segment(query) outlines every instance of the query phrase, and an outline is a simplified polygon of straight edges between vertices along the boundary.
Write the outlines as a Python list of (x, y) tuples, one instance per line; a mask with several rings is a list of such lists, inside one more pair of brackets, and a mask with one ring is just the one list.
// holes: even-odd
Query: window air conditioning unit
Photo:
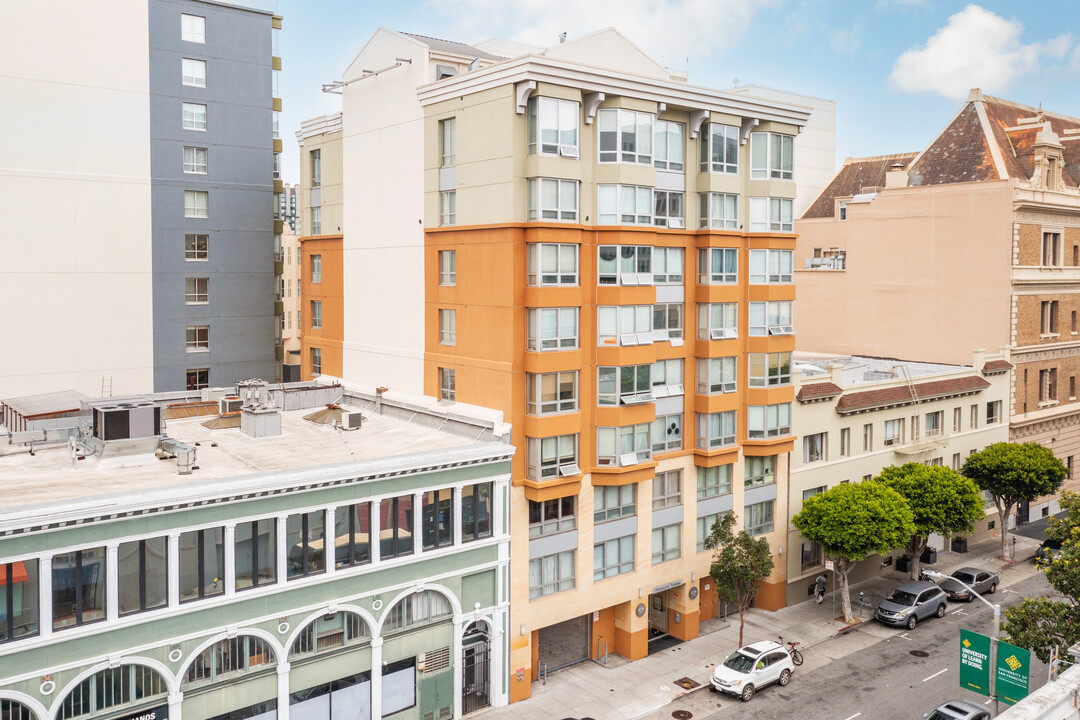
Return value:
[(362, 421), (362, 416), (360, 412), (344, 412), (341, 414), (340, 427), (345, 430), (353, 430), (360, 429)]
[(243, 399), (237, 396), (226, 396), (219, 399), (219, 414), (223, 414), (241, 411), (243, 404)]

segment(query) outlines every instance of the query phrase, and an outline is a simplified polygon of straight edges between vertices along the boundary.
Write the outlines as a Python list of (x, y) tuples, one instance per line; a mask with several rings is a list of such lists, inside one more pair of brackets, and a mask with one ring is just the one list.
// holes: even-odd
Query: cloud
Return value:
[(757, 11), (766, 6), (777, 4), (778, 0), (543, 0), (429, 0), (426, 7), (441, 17), (440, 21), (452, 38), (466, 42), (474, 42), (493, 37), (501, 37), (546, 47), (557, 43), (559, 34), (566, 31), (571, 39), (612, 25), (657, 60), (672, 67), (686, 67), (688, 57), (701, 58), (721, 54), (737, 44)]
[(1001, 92), (1025, 75), (1038, 71), (1042, 60), (1060, 61), (1067, 53), (1071, 38), (1068, 34), (1043, 42), (1021, 43), (1023, 24), (1017, 21), (1005, 19), (977, 5), (971, 4), (955, 14), (923, 46), (907, 49), (895, 62), (890, 79), (892, 88), (909, 92), (934, 92), (951, 99), (964, 99), (970, 88), (980, 87), (991, 92)]

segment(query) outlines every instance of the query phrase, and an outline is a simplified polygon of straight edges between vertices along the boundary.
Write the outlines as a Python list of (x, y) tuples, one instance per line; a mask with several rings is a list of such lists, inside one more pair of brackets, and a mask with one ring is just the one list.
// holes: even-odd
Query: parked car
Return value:
[(896, 589), (877, 606), (875, 616), (880, 622), (891, 625), (906, 626), (909, 630), (914, 628), (918, 621), (934, 616), (943, 617), (947, 607), (947, 595), (937, 584), (927, 581), (907, 583)]
[(931, 713), (924, 716), (927, 720), (988, 720), (991, 716), (989, 711), (985, 706), (966, 701), (954, 700), (942, 704)]
[(1047, 538), (1039, 547), (1035, 553), (1036, 561), (1040, 559), (1046, 561), (1060, 557), (1063, 553), (1062, 543), (1059, 540)]
[(939, 585), (945, 592), (949, 600), (972, 602), (975, 597), (964, 584), (974, 589), (977, 594), (993, 594), (999, 582), (999, 576), (995, 573), (972, 567), (965, 567), (953, 572), (951, 578), (940, 581)]
[(773, 683), (786, 686), (790, 680), (794, 667), (793, 661), (784, 647), (773, 641), (760, 641), (743, 646), (735, 651), (719, 666), (715, 668), (711, 677), (711, 684), (714, 690), (738, 696), (745, 702), (750, 700), (758, 689)]

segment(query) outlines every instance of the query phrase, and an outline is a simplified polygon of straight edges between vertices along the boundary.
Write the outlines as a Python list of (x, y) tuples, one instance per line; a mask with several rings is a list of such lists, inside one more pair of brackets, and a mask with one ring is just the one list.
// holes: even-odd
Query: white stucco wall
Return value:
[(6, 231), (0, 237), (0, 306), (4, 313), (4, 351), (0, 359), (0, 398), (69, 389), (99, 395), (103, 377), (111, 377), (114, 395), (152, 391), (152, 350), (148, 10), (145, 0), (101, 0), (90, 4), (59, 0), (0, 0), (0, 99), (0, 195), (6, 209)]

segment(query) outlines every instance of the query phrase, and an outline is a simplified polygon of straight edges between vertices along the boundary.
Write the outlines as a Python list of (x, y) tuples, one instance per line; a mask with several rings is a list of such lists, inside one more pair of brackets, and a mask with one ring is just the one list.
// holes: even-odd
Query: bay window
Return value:
[(653, 322), (654, 340), (662, 340), (681, 339), (683, 335), (682, 303), (659, 303), (653, 306)]
[(566, 477), (581, 474), (577, 462), (578, 435), (573, 434), (543, 438), (527, 438), (527, 478), (535, 480), (542, 480), (559, 477)]
[(653, 225), (653, 191), (651, 187), (612, 184), (598, 186), (598, 223), (602, 225), (626, 224)]
[(750, 284), (765, 284), (792, 283), (793, 251), (789, 250), (767, 249), (750, 250)]
[(792, 322), (792, 301), (772, 301), (768, 302), (750, 302), (749, 307), (749, 335), (754, 336), (777, 335), (790, 335), (794, 333)]
[(706, 123), (701, 126), (699, 137), (699, 171), (703, 173), (708, 172), (734, 174), (738, 172), (738, 159), (739, 137), (740, 128), (733, 126), (711, 123)]
[(527, 372), (527, 414), (536, 416), (576, 412), (578, 408), (577, 397), (577, 371), (566, 371), (539, 374)]
[(654, 190), (654, 211), (653, 216), (655, 225), (675, 229), (681, 229), (685, 228), (684, 211), (684, 192)]
[(531, 243), (527, 245), (527, 282), (529, 286), (578, 286), (578, 260), (579, 246), (575, 244)]
[(738, 195), (725, 193), (699, 193), (699, 229), (738, 229)]
[(657, 360), (652, 367), (652, 392), (655, 397), (662, 397), (679, 396), (684, 394), (682, 385), (683, 381), (683, 359)]
[(685, 137), (685, 125), (681, 123), (663, 120), (656, 120), (654, 130), (654, 167), (663, 170), (680, 171), (684, 170)]
[(772, 405), (752, 405), (747, 408), (748, 415), (747, 426), (749, 439), (762, 439), (789, 435), (791, 431), (790, 425), (791, 403), (781, 403)]
[(770, 133), (752, 133), (750, 139), (751, 179), (793, 180), (793, 136)]
[(599, 163), (618, 163), (653, 164), (653, 146), (654, 118), (653, 114), (618, 108), (598, 110), (597, 121), (599, 137)]
[(574, 180), (539, 178), (529, 178), (528, 183), (528, 221), (543, 220), (578, 221), (578, 181)]
[(630, 346), (648, 344), (652, 344), (652, 305), (639, 305), (637, 306), (598, 306), (597, 311), (597, 322), (598, 344), (602, 346), (615, 345)]
[(683, 261), (683, 248), (676, 248), (654, 247), (653, 252), (653, 281), (655, 285), (668, 284), (682, 285), (684, 276)]
[(530, 308), (527, 313), (528, 327), (528, 349), (532, 351), (554, 351), (578, 348), (578, 316), (579, 310), (576, 306), (564, 308)]
[(651, 389), (651, 365), (639, 365), (635, 366), (611, 367), (598, 367), (597, 384), (597, 404), (602, 406), (633, 405), (654, 401)]
[(750, 202), (750, 232), (767, 232), (772, 231), (793, 232), (793, 201), (789, 198), (759, 197), (751, 197)]
[(580, 106), (578, 102), (546, 97), (531, 97), (528, 102), (528, 155), (541, 154), (577, 158), (579, 154), (578, 134), (579, 130)]
[(612, 467), (624, 467), (651, 460), (652, 455), (651, 432), (651, 422), (621, 427), (597, 427), (597, 445), (598, 465)]
[(748, 386), (753, 387), (768, 387), (786, 385), (791, 382), (791, 352), (781, 352), (779, 353), (749, 353), (748, 358)]
[(653, 246), (616, 245), (600, 245), (598, 249), (598, 285), (653, 285)]
[(697, 393), (704, 395), (734, 393), (737, 388), (737, 357), (721, 357), (717, 358), (698, 358)]
[(736, 410), (711, 413), (698, 413), (697, 442), (697, 449), (714, 449), (734, 445), (736, 441)]
[(731, 339), (737, 337), (737, 303), (698, 303), (698, 339), (712, 340)]
[(698, 250), (698, 269), (699, 275), (698, 280), (699, 284), (733, 284), (737, 282), (738, 264), (738, 250), (734, 248), (703, 248)]

